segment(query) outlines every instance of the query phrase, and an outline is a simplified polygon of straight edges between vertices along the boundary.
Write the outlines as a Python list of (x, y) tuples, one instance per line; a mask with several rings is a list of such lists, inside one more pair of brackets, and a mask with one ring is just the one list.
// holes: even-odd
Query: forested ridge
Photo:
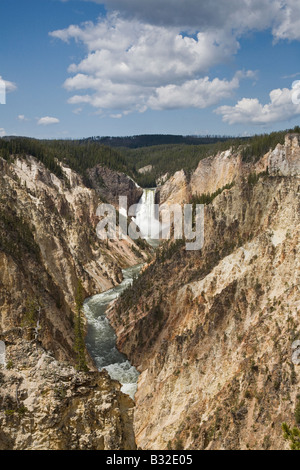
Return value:
[[(83, 176), (84, 183), (89, 185), (87, 170), (97, 165), (101, 165), (116, 171), (125, 173), (131, 177), (142, 187), (154, 187), (158, 178), (166, 174), (171, 175), (182, 169), (188, 174), (196, 168), (200, 160), (217, 153), (231, 148), (235, 151), (240, 151), (244, 161), (254, 162), (279, 143), (283, 144), (285, 133), (290, 132), (300, 132), (300, 127), (298, 126), (293, 129), (245, 138), (230, 138), (214, 136), (198, 137), (189, 137), (165, 135), (122, 137), (94, 137), (78, 140), (41, 140), (24, 137), (8, 137), (0, 138), (0, 156), (7, 160), (17, 155), (32, 155), (42, 162), (49, 170), (60, 178), (64, 176), (58, 161), (62, 162)], [(153, 166), (151, 170), (143, 174), (139, 173), (138, 170), (149, 165)], [(157, 142), (163, 142), (159, 146)]]

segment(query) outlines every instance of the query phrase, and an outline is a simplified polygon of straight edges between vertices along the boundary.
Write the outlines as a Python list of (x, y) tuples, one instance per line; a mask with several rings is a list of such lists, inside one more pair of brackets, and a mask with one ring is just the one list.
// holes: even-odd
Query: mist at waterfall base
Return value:
[[(135, 367), (131, 365), (126, 356), (120, 353), (116, 347), (116, 343), (117, 337), (106, 316), (107, 307), (128, 287), (132, 284), (134, 277), (139, 275), (143, 264), (140, 264), (123, 270), (123, 280), (121, 284), (103, 293), (94, 296), (86, 300), (84, 304), (84, 312), (87, 320), (88, 326), (86, 341), (87, 349), (94, 360), (99, 371), (105, 369), (113, 380), (117, 380), (122, 385), (121, 390), (123, 393), (128, 394), (133, 400), (137, 389), (137, 383), (139, 374)], [(155, 228), (155, 189), (144, 190), (142, 197), (137, 206), (135, 221), (143, 237), (154, 247), (158, 245), (159, 241), (151, 239), (151, 234)]]

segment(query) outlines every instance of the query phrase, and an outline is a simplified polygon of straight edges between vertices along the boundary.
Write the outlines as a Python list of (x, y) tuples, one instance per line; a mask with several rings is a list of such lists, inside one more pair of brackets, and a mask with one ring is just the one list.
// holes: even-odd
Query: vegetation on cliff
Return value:
[(81, 280), (79, 280), (78, 283), (75, 300), (76, 308), (75, 324), (74, 341), (74, 349), (76, 356), (76, 370), (83, 372), (87, 372), (88, 370), (86, 359), (85, 354), (86, 356), (85, 336), (84, 332), (83, 315), (84, 289)]
[[(89, 179), (86, 171), (100, 164), (113, 170), (123, 172), (130, 176), (142, 187), (155, 187), (157, 179), (167, 173), (171, 175), (183, 168), (188, 175), (196, 168), (200, 160), (231, 148), (235, 151), (241, 151), (243, 160), (247, 162), (254, 162), (279, 143), (283, 143), (284, 137), (287, 132), (298, 132), (298, 126), (288, 131), (274, 132), (270, 134), (257, 135), (247, 138), (241, 138), (208, 136), (203, 138), (174, 136), (137, 136), (130, 138), (92, 138), (77, 140), (40, 140), (22, 137), (7, 137), (0, 139), (0, 156), (7, 160), (14, 155), (32, 155), (42, 162), (48, 169), (62, 179), (63, 173), (58, 161), (62, 162), (83, 176), (85, 183), (89, 186)], [(153, 166), (150, 172), (142, 174), (137, 170), (149, 165)]]

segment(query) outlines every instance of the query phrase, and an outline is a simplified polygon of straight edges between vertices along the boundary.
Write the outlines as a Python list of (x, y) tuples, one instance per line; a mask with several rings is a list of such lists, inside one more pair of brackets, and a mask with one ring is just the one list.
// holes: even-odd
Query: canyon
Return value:
[[(240, 149), (230, 149), (200, 160), (196, 169), (189, 174), (183, 169), (161, 180), (155, 197), (163, 209), (175, 203), (188, 203), (192, 198), (219, 192), (205, 208), (205, 242), (201, 251), (187, 252), (183, 243), (171, 241), (162, 244), (155, 254), (127, 237), (123, 240), (101, 241), (96, 237), (97, 207), (102, 201), (117, 205), (118, 195), (127, 195), (130, 205), (140, 200), (143, 190), (124, 174), (98, 165), (88, 171), (88, 182), (66, 165), (60, 163), (64, 176), (60, 179), (34, 157), (15, 155), (9, 160), (0, 159), (0, 340), (6, 344), (6, 367), (0, 368), (0, 449), (51, 449), (144, 450), (289, 449), (283, 436), (282, 423), (295, 424), (294, 412), (299, 398), (299, 366), (293, 362), (293, 343), (300, 339), (299, 320), (299, 297), (300, 135), (288, 134), (286, 139), (254, 162), (244, 161)], [(99, 372), (92, 357), (85, 351), (89, 372), (76, 371), (74, 355), (74, 324), (76, 289), (80, 278), (87, 298), (102, 293), (122, 283), (122, 269), (139, 264), (145, 264), (139, 277), (108, 308), (107, 315), (116, 333), (118, 348), (139, 371), (138, 387), (134, 402), (104, 370)], [(34, 330), (28, 322), (28, 313), (33, 303), (39, 316), (39, 328)]]

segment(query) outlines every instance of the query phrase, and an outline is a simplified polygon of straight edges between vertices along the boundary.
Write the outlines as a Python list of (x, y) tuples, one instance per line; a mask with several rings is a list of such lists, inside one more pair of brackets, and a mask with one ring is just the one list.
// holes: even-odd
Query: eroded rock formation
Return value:
[(41, 347), (24, 339), (22, 329), (16, 329), (0, 336), (7, 343), (8, 367), (0, 369), (0, 450), (101, 450), (136, 449), (132, 423), (133, 403), (129, 397), (120, 392), (120, 384), (111, 381), (107, 374), (98, 372), (78, 373), (67, 363), (58, 362)]

